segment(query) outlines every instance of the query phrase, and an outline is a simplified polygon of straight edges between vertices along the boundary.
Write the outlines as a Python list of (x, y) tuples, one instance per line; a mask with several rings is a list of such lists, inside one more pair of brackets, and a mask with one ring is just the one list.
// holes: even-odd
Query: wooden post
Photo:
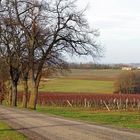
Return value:
[(125, 104), (127, 110), (128, 106), (128, 97), (126, 100), (126, 106)]
[(70, 106), (71, 108), (72, 106), (72, 105), (69, 101), (68, 99), (67, 102)]
[(106, 107), (109, 112), (110, 110), (105, 101), (103, 101), (103, 102)]
[(119, 105), (119, 101), (117, 100), (116, 104), (117, 102), (117, 106), (118, 110), (120, 109)]
[(87, 103), (87, 99), (85, 97), (84, 102), (84, 106), (86, 109)]

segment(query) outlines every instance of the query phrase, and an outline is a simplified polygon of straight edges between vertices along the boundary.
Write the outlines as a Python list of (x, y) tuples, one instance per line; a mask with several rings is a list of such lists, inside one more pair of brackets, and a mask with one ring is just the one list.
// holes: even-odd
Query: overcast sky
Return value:
[[(98, 28), (100, 32), (100, 41), (102, 45), (103, 45), (105, 49), (104, 53), (105, 57), (101, 59), (100, 63), (136, 63), (140, 62), (140, 0), (78, 0), (78, 3), (81, 8), (83, 8), (87, 5), (88, 5), (88, 9), (86, 13), (87, 18), (92, 28)], [(89, 61), (91, 60), (86, 60)]]

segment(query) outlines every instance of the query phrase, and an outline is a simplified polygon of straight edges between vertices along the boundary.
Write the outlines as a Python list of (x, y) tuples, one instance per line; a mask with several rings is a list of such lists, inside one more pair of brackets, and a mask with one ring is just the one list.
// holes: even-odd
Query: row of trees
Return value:
[(122, 69), (122, 67), (129, 67), (129, 65), (121, 64), (100, 64), (96, 63), (98, 64), (92, 63), (69, 63), (69, 68), (74, 69)]
[(122, 69), (124, 67), (132, 67), (133, 70), (136, 70), (137, 69), (136, 65), (134, 66), (128, 65), (130, 64), (120, 64), (122, 63), (118, 64), (107, 64), (95, 63), (91, 62), (83, 63), (77, 63), (73, 62), (68, 64), (69, 66), (69, 68), (74, 69)]
[(101, 64), (87, 63), (79, 63), (81, 64), (75, 63), (70, 63), (68, 64), (70, 69), (113, 69), (113, 66), (112, 66), (108, 64)]
[[(66, 68), (65, 58), (65, 54), (70, 55), (90, 55), (95, 58), (95, 57), (99, 56), (101, 50), (99, 46), (97, 45), (95, 40), (98, 35), (97, 30), (91, 30), (85, 18), (83, 10), (78, 11), (76, 7), (76, 1), (66, 0), (8, 0), (2, 0), (0, 6), (0, 58), (8, 68), (8, 74), (10, 78), (11, 88), (11, 96), (12, 106), (17, 106), (17, 87), (19, 79), (22, 79), (24, 89), (23, 106), (32, 108), (32, 109), (36, 109), (37, 100), (38, 96), (38, 89), (43, 70), (45, 69), (49, 74), (50, 69), (62, 69)], [(31, 87), (29, 103), (27, 102), (29, 81), (30, 79), (30, 87)]]

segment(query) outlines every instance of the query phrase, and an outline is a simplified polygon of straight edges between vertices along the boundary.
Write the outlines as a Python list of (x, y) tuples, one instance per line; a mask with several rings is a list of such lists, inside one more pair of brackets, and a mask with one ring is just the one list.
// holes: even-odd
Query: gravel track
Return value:
[[(114, 128), (96, 125), (78, 121), (69, 120), (64, 118), (48, 115), (26, 110), (21, 110), (14, 108), (10, 108), (2, 106), (0, 106), (0, 119), (5, 121), (13, 128), (18, 131), (23, 133), (24, 134), (29, 137), (30, 140), (140, 140), (140, 133), (133, 132), (124, 130), (119, 130)], [(4, 131), (5, 130), (0, 130), (0, 131)]]

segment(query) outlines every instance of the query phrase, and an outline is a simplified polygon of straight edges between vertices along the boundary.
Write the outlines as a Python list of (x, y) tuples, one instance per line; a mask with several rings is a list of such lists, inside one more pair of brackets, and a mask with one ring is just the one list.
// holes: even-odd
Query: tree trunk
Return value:
[(17, 106), (17, 83), (13, 82), (12, 83), (12, 106)]
[(28, 80), (24, 80), (23, 83), (24, 87), (23, 100), (23, 108), (27, 108), (28, 100), (29, 95), (28, 92)]
[(31, 85), (31, 89), (29, 103), (29, 108), (32, 109), (36, 110), (37, 101), (38, 97), (38, 83), (37, 85), (35, 81), (32, 81)]
[(12, 85), (10, 84), (9, 88), (8, 101), (9, 105), (12, 106)]

